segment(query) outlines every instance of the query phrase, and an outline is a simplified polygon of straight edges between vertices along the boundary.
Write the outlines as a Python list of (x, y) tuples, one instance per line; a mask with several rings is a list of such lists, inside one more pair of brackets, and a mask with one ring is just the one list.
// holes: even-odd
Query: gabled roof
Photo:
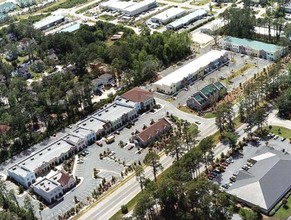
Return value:
[(140, 88), (136, 87), (132, 89), (121, 95), (122, 98), (135, 102), (144, 102), (153, 97), (153, 94), (150, 92)]
[(262, 147), (252, 159), (254, 161), (258, 161), (247, 171), (241, 171), (238, 173), (237, 180), (229, 189), (227, 192), (238, 197), (243, 200), (254, 205), (257, 205), (267, 212), (269, 212), (284, 195), (290, 190), (291, 186), (291, 155), (287, 155), (279, 151)]
[(61, 171), (61, 175), (60, 178), (56, 181), (58, 182), (63, 186), (67, 185), (68, 184), (70, 179), (71, 179), (71, 177), (68, 173), (62, 172)]
[(172, 126), (171, 125), (165, 118), (161, 118), (161, 119), (154, 123), (144, 130), (137, 135), (138, 138), (145, 142), (146, 141), (153, 137), (155, 137), (157, 133), (160, 133), (166, 129), (167, 129)]

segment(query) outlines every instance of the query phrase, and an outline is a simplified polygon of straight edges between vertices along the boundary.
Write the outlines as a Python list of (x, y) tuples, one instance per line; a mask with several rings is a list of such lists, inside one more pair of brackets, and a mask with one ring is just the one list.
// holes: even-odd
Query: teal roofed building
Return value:
[(23, 8), (35, 5), (36, 3), (36, 1), (34, 0), (17, 0), (17, 5), (18, 3), (19, 7)]
[(0, 13), (0, 23), (1, 23), (5, 22), (8, 18), (7, 14)]
[(236, 52), (261, 58), (273, 61), (277, 60), (284, 55), (286, 51), (284, 47), (276, 45), (248, 39), (244, 39), (233, 37), (226, 37), (219, 42), (219, 46), (224, 49)]
[(198, 111), (201, 111), (211, 106), (225, 95), (227, 91), (225, 86), (220, 82), (216, 82), (208, 85), (201, 89), (201, 90), (190, 97), (188, 99), (186, 102), (188, 107)]
[(4, 14), (14, 10), (16, 9), (16, 5), (11, 2), (6, 2), (2, 4), (0, 4), (0, 13), (4, 13)]

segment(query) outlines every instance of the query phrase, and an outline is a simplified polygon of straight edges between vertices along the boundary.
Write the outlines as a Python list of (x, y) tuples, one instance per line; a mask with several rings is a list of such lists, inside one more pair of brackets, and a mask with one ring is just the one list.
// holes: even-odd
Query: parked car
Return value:
[(128, 150), (130, 150), (134, 148), (134, 145), (130, 145), (128, 148)]
[(281, 140), (282, 142), (286, 140), (286, 138), (282, 138)]
[(279, 138), (279, 136), (277, 135), (275, 136), (274, 137), (275, 140)]
[(232, 176), (232, 178), (231, 176), (229, 180), (232, 182), (235, 182), (236, 181), (236, 177)]

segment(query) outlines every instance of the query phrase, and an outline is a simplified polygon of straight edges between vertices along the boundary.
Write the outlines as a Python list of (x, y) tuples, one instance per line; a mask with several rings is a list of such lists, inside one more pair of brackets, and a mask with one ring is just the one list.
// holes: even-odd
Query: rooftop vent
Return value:
[(48, 191), (49, 189), (49, 187), (46, 187), (45, 190)]
[(108, 109), (106, 109), (105, 112), (108, 112)]
[(90, 119), (90, 122), (93, 122), (93, 119)]
[(13, 167), (12, 170), (16, 170), (16, 167)]
[(52, 178), (55, 180), (58, 178), (56, 177)]
[(83, 126), (86, 126), (86, 123), (83, 123)]
[(31, 158), (31, 161), (35, 160), (33, 159), (35, 158)]
[(130, 101), (128, 100), (126, 100), (126, 103)]
[(60, 145), (62, 143), (58, 142), (57, 145)]
[(22, 165), (25, 165), (25, 163), (22, 163)]
[(113, 106), (115, 109), (116, 105), (116, 104), (114, 104)]
[(41, 186), (45, 184), (43, 182), (39, 184), (41, 185)]
[(43, 153), (39, 153), (40, 157), (42, 154)]
[(98, 116), (101, 116), (103, 114), (99, 113)]
[(48, 148), (48, 151), (52, 150), (50, 149), (52, 148)]

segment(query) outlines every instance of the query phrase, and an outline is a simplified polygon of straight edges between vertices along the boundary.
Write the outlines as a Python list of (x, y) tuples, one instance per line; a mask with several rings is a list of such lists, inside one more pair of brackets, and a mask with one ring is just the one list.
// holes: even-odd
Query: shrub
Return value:
[(121, 208), (122, 215), (123, 214), (127, 214), (128, 212), (128, 207), (126, 205), (122, 205)]

